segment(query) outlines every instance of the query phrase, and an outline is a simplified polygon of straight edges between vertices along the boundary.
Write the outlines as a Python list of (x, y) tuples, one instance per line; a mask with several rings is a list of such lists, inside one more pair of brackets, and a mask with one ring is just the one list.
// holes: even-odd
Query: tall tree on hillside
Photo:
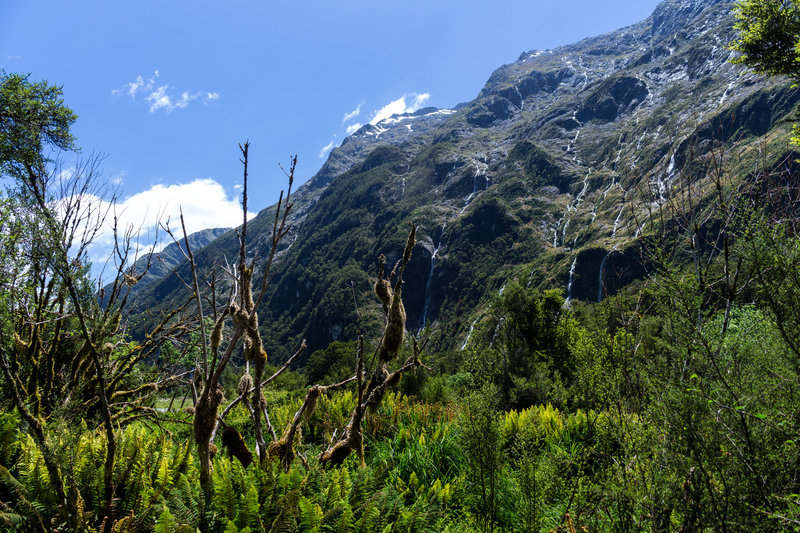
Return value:
[[(800, 82), (800, 2), (796, 0), (741, 0), (734, 8), (737, 19), (735, 27), (739, 32), (739, 37), (730, 47), (741, 54), (732, 62), (746, 65), (760, 74), (771, 76), (789, 76), (796, 83)], [(793, 143), (800, 144), (800, 126), (795, 124), (793, 136)]]
[(45, 150), (76, 150), (75, 141), (69, 129), (77, 117), (71, 109), (66, 106), (62, 98), (62, 87), (51, 85), (46, 81), (30, 82), (29, 76), (13, 73), (9, 74), (0, 69), (0, 172), (10, 175), (18, 179), (30, 179), (35, 175), (44, 173), (44, 166), (50, 160)]
[(737, 19), (736, 28), (740, 33), (739, 37), (731, 47), (742, 55), (734, 61), (752, 68), (761, 74), (772, 76), (777, 75), (787, 75), (796, 80), (800, 79), (800, 4), (795, 0), (742, 0), (734, 7)]
[[(116, 454), (116, 429), (141, 416), (155, 416), (154, 410), (142, 402), (172, 380), (169, 375), (141, 381), (133, 377), (139, 362), (154, 355), (169, 332), (167, 316), (141, 344), (126, 341), (121, 317), (132, 288), (145, 273), (128, 267), (135, 262), (132, 229), (114, 227), (116, 274), (104, 295), (90, 278), (87, 247), (111, 219), (114, 199), (104, 204), (97, 156), (78, 161), (72, 171), (63, 173), (57, 157), (61, 150), (77, 150), (69, 128), (77, 117), (61, 100), (61, 89), (46, 82), (30, 82), (27, 76), (0, 73), (0, 176), (8, 179), (0, 204), (0, 385), (2, 406), (14, 405), (43, 455), (49, 484), (58, 504), (54, 514), (72, 530), (84, 530), (87, 520), (103, 524), (103, 531), (111, 531), (116, 514), (118, 480), (113, 477)], [(88, 520), (70, 472), (74, 465), (63, 463), (53, 445), (53, 428), (63, 421), (73, 424), (83, 420), (102, 429), (107, 444), (103, 466), (104, 510)]]

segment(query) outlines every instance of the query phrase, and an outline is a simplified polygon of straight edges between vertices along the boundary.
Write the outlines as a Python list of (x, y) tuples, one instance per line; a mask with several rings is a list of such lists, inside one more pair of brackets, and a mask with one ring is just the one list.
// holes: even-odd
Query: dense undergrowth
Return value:
[[(786, 317), (800, 287), (790, 288), (800, 254), (800, 238), (764, 227), (737, 246), (743, 270), (753, 260), (771, 265), (747, 287), (748, 301), (730, 306), (707, 307), (692, 270), (665, 268), (648, 283), (598, 304), (564, 307), (560, 296), (510, 284), (494, 305), (497, 321), (487, 319), (483, 333), (463, 353), (431, 355), (428, 365), (461, 357), (461, 372), (447, 373), (418, 369), (364, 419), (365, 467), (353, 455), (337, 468), (322, 468), (315, 457), (345, 424), (356, 400), (352, 390), (321, 396), (315, 411), (302, 425), (303, 438), (295, 449), (303, 458), (285, 472), (276, 458), (246, 467), (220, 449), (213, 461), (214, 501), (204, 502), (188, 417), (175, 405), (162, 418), (131, 423), (116, 429), (118, 451), (113, 476), (116, 493), (113, 531), (567, 531), (768, 530), (791, 529), (800, 512), (796, 502), (800, 400), (798, 356), (792, 345), (797, 325)], [(5, 410), (0, 427), (2, 521), (9, 530), (63, 530), (63, 516), (39, 450), (15, 411)], [(101, 529), (105, 435), (84, 423), (78, 430), (65, 421), (49, 435), (69, 490), (79, 494), (82, 530)], [(275, 426), (285, 426), (302, 402), (302, 375), (287, 375), (266, 394)], [(240, 405), (227, 418), (252, 443), (250, 418)], [(338, 347), (339, 358), (353, 357), (346, 344)], [(782, 282), (780, 291), (769, 285), (775, 276)], [(317, 352), (311, 362), (332, 355)]]

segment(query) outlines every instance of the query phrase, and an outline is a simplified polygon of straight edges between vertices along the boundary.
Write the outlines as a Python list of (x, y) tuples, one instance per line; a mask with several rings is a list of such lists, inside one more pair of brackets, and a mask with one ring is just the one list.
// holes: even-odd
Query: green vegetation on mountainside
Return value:
[[(318, 176), (299, 189), (292, 230), (279, 257), (275, 280), (259, 312), (267, 326), (262, 333), (278, 359), (288, 359), (293, 344), (305, 337), (313, 350), (335, 341), (355, 341), (357, 325), (354, 309), (339, 298), (356, 288), (356, 298), (365, 315), (367, 331), (378, 330), (378, 308), (367, 304), (378, 253), (398, 248), (409, 221), (420, 224), (420, 247), (407, 270), (409, 330), (430, 324), (436, 349), (459, 348), (474, 321), (485, 315), (487, 303), (509, 278), (528, 275), (533, 287), (559, 288), (572, 299), (596, 300), (599, 293), (612, 294), (633, 280), (642, 278), (645, 270), (635, 238), (649, 222), (655, 204), (692, 165), (698, 166), (699, 155), (718, 142), (731, 154), (761, 149), (762, 138), (784, 135), (800, 93), (778, 80), (765, 80), (730, 63), (728, 45), (736, 36), (730, 1), (697, 1), (690, 5), (667, 1), (646, 22), (550, 51), (526, 53), (494, 72), (476, 99), (449, 112), (428, 109), (360, 130), (334, 151)], [(149, 311), (172, 308), (188, 296), (176, 277), (168, 276), (141, 293), (137, 308)], [(235, 256), (238, 241), (232, 232), (198, 253), (198, 264), (205, 268)], [(275, 209), (269, 207), (252, 222), (248, 238), (250, 249), (264, 256)], [(770, 149), (775, 162), (786, 154)], [(600, 272), (604, 257), (612, 268)]]

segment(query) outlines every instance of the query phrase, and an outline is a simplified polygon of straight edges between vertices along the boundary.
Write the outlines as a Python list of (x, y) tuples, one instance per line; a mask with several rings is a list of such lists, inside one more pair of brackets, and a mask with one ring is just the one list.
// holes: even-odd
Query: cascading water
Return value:
[(437, 258), (440, 247), (441, 248), (444, 232), (446, 225), (446, 220), (442, 226), (439, 242), (431, 255), (429, 276), (426, 283), (425, 294), (425, 301), (423, 311), (423, 313), (419, 327), (420, 331), (426, 326), (428, 313), (432, 296), (432, 281)]
[(477, 317), (476, 317), (471, 324), (468, 334), (460, 348), (462, 352), (466, 347), (469, 341), (474, 330), (474, 328), (479, 318)]
[(733, 81), (728, 84), (728, 85), (724, 92), (719, 101), (718, 106), (722, 106), (722, 105), (728, 96), (730, 92), (734, 85)]
[(467, 208), (475, 197), (477, 193), (477, 187), (478, 177), (477, 172), (474, 177), (473, 189), (471, 193), (465, 198), (465, 201), (463, 206), (459, 213), (459, 214), (463, 214), (463, 213)]
[[(520, 99), (520, 105), (519, 107), (520, 111), (524, 111), (524, 98), (521, 93), (519, 89), (518, 85), (514, 85), (514, 87)], [(519, 84), (519, 79), (518, 82)]]
[(597, 302), (601, 302), (603, 298), (605, 291), (604, 277), (605, 265), (610, 253), (609, 251), (604, 257), (600, 265), (598, 280), (598, 287)]
[(499, 320), (497, 325), (496, 326), (489, 344), (490, 349), (493, 345), (500, 330), (506, 319), (505, 316)]
[(675, 163), (675, 154), (673, 153), (670, 158), (667, 170), (666, 178), (664, 180), (658, 175), (658, 180), (659, 202), (662, 203), (666, 200), (665, 195), (667, 188), (674, 178), (676, 161)]
[(553, 246), (558, 247), (558, 238), (559, 228), (563, 221), (563, 227), (561, 227), (561, 242), (563, 245), (566, 241), (566, 231), (571, 219), (567, 218), (569, 213), (578, 209), (581, 204), (588, 189), (589, 183), (589, 177), (591, 174), (591, 169), (588, 169), (583, 181), (583, 187), (572, 203), (568, 205), (564, 213), (555, 226), (554, 233)]
[(490, 184), (490, 180), (487, 173), (488, 169), (487, 165), (483, 163), (479, 163), (473, 160), (473, 164), (475, 168), (473, 180), (473, 190), (465, 199), (464, 204), (459, 213), (460, 216), (478, 195), (478, 181), (479, 177), (484, 177), (486, 186), (484, 190), (488, 189)]
[(618, 228), (619, 223), (625, 207), (624, 200), (624, 196), (623, 199), (623, 204), (614, 222), (611, 238), (614, 239), (616, 235)]
[(570, 302), (572, 298), (572, 289), (574, 277), (575, 270), (577, 265), (577, 256), (576, 256), (570, 268), (569, 273), (569, 279), (567, 287), (567, 294), (566, 303)]

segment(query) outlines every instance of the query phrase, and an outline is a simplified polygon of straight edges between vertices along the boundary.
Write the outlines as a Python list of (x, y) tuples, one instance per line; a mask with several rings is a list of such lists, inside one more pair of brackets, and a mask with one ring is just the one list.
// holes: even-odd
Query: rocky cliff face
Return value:
[[(595, 300), (644, 274), (636, 250), (654, 206), (666, 201), (691, 155), (714, 143), (742, 150), (781, 129), (780, 121), (794, 109), (800, 94), (786, 84), (765, 80), (729, 63), (732, 52), (726, 47), (734, 36), (730, 0), (666, 0), (645, 22), (553, 50), (524, 52), (515, 62), (496, 69), (474, 100), (450, 110), (425, 109), (363, 127), (332, 152), (320, 172), (298, 191), (292, 235), (281, 255), (272, 290), (260, 314), (272, 350), (285, 354), (301, 336), (315, 349), (331, 341), (354, 338), (357, 325), (351, 283), (368, 330), (378, 322), (378, 304), (370, 294), (375, 258), (383, 251), (391, 262), (400, 252), (410, 220), (420, 224), (417, 249), (406, 273), (405, 299), (410, 331), (432, 324), (440, 349), (460, 348), (486, 303), (511, 277), (542, 286), (560, 286), (569, 298)], [(221, 237), (204, 249), (206, 264), (225, 254), (233, 258), (237, 246), (232, 238)], [(255, 251), (264, 246), (273, 210), (269, 207), (251, 224)], [(164, 296), (175, 290), (175, 282), (165, 278), (152, 292)]]

